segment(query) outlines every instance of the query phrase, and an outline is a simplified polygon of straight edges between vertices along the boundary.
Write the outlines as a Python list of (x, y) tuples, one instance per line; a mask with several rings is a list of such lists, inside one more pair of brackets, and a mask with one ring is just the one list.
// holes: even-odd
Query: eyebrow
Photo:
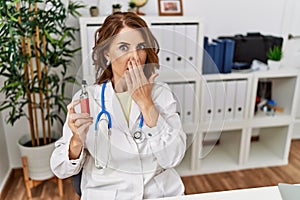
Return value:
[(124, 42), (120, 42), (116, 44), (120, 45), (118, 44), (122, 44), (131, 45), (128, 43)]
[[(130, 45), (130, 43), (124, 42), (120, 42), (116, 44), (120, 45), (118, 44), (123, 44)], [(143, 41), (141, 42), (137, 43), (139, 44), (145, 44), (147, 42)]]

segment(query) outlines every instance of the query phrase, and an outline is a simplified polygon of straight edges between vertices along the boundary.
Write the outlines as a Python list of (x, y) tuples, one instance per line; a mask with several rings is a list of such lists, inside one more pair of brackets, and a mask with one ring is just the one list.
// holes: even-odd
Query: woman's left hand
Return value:
[(156, 125), (158, 114), (154, 106), (151, 93), (152, 93), (152, 89), (154, 81), (154, 79), (159, 75), (156, 73), (152, 74), (148, 81), (146, 77), (145, 76), (143, 71), (143, 67), (140, 62), (140, 61), (133, 58), (131, 58), (128, 62), (128, 68), (129, 70), (125, 72), (125, 78), (128, 90), (131, 94), (132, 98), (137, 104), (141, 110), (145, 121), (148, 126), (155, 125)]

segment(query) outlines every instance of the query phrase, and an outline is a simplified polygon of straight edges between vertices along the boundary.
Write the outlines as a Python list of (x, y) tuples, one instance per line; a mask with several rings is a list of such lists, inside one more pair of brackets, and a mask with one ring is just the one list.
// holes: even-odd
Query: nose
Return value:
[(139, 60), (139, 56), (138, 51), (137, 49), (132, 49), (129, 53), (129, 55), (130, 53), (129, 58), (134, 58), (135, 60)]

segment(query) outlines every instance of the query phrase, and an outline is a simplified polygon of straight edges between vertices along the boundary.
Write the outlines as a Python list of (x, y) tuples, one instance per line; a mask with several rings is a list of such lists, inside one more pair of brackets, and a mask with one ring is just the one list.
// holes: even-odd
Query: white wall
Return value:
[[(205, 26), (205, 34), (212, 37), (223, 35), (251, 32), (261, 32), (265, 34), (281, 34), (283, 20), (282, 18), (286, 4), (289, 0), (235, 0), (228, 0), (224, 1), (218, 0), (182, 0), (183, 4), (184, 16), (197, 16), (203, 19)], [(100, 0), (98, 4), (98, 0), (85, 0), (86, 4), (95, 5), (99, 5), (100, 15), (107, 15), (111, 13), (111, 4), (117, 2), (122, 5), (122, 11), (126, 11), (128, 7), (128, 0)], [(157, 0), (148, 0), (148, 3), (144, 6), (140, 10), (148, 15), (158, 15), (158, 7)], [(88, 9), (83, 13), (85, 16), (89, 16), (89, 12)]]
[[(269, 34), (280, 35), (287, 32), (291, 15), (290, 9), (294, 9), (292, 3), (297, 0), (247, 0), (228, 0), (224, 1), (218, 0), (183, 0), (183, 11), (185, 16), (196, 16), (202, 18), (204, 23), (204, 31), (206, 36), (215, 37), (222, 35), (244, 34), (247, 32), (260, 32), (264, 34)], [(29, 130), (27, 124), (24, 120), (23, 122), (18, 122), (15, 127), (4, 125), (3, 129), (6, 137), (10, 163), (10, 167), (21, 167), (21, 162), (19, 153), (16, 144), (17, 140), (21, 133), (25, 133)], [(85, 0), (84, 3), (89, 5), (84, 9), (82, 11), (83, 16), (89, 16), (89, 12), (88, 8), (92, 5), (98, 5), (100, 8), (100, 15), (106, 15), (111, 13), (111, 3), (120, 3), (123, 5), (122, 10), (126, 12), (129, 0)], [(149, 0), (148, 3), (140, 10), (150, 16), (153, 15), (158, 15), (158, 9), (157, 0)], [(80, 68), (81, 56), (79, 52), (75, 60), (74, 65), (78, 67), (72, 69), (72, 74), (76, 74)], [(0, 163), (7, 162), (7, 158), (5, 156), (0, 158)], [(78, 27), (78, 21), (72, 19), (70, 23)], [(75, 92), (69, 90), (70, 95)]]

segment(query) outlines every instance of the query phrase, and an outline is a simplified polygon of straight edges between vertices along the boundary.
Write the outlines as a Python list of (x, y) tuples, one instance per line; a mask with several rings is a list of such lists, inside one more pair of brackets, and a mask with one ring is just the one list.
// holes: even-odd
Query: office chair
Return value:
[(76, 193), (81, 197), (81, 186), (80, 188), (81, 184), (82, 171), (82, 169), (79, 173), (73, 176), (72, 175), (72, 180), (74, 188)]

